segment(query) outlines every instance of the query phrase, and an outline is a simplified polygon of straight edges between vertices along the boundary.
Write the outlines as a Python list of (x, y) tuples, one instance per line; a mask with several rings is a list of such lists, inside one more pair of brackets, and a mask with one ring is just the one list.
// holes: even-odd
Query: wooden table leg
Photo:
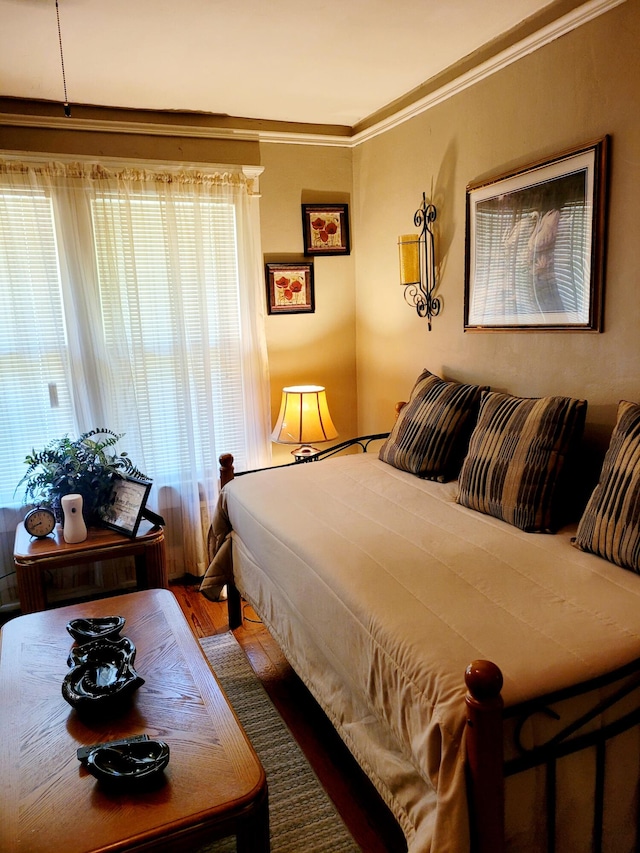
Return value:
[(158, 540), (146, 545), (143, 553), (135, 556), (135, 564), (137, 585), (138, 589), (161, 588), (168, 588), (168, 576), (165, 551), (164, 536)]
[(269, 815), (268, 806), (268, 793), (265, 786), (264, 795), (256, 804), (252, 812), (243, 819), (238, 830), (236, 838), (237, 853), (269, 853), (270, 847)]
[(38, 565), (22, 565), (15, 562), (20, 609), (22, 614), (44, 611), (47, 604), (43, 573), (42, 567)]

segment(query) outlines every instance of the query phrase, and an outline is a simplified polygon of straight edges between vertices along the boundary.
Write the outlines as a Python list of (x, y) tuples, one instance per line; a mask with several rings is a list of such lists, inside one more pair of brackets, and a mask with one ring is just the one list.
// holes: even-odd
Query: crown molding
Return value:
[(209, 125), (164, 123), (118, 120), (88, 119), (60, 116), (45, 116), (4, 113), (0, 114), (0, 126), (122, 134), (134, 134), (256, 142), (274, 144), (287, 144), (353, 148), (406, 122), (478, 83), (544, 46), (627, 1), (625, 0), (589, 0), (589, 1), (472, 69), (377, 122), (372, 123), (360, 131), (350, 130), (343, 134), (321, 133), (314, 131), (232, 127), (217, 127)]
[(257, 141), (290, 144), (324, 145), (350, 147), (350, 136), (298, 131), (284, 131), (257, 129), (219, 127), (187, 124), (182, 125), (165, 123), (100, 119), (86, 119), (70, 117), (0, 113), (0, 126), (9, 126), (26, 128), (120, 134), (229, 140), (238, 141)]
[(474, 68), (382, 120), (352, 135), (350, 145), (355, 147), (406, 122), (478, 83), (572, 31), (627, 1), (628, 0), (592, 0), (570, 12)]

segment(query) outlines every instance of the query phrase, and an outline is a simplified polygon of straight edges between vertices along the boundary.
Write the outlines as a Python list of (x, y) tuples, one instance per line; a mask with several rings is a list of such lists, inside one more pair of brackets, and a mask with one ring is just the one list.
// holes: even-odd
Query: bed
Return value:
[[(409, 853), (560, 851), (637, 849), (639, 735), (640, 576), (621, 563), (638, 558), (638, 545), (630, 541), (628, 517), (622, 535), (611, 534), (622, 514), (611, 510), (612, 494), (637, 495), (626, 510), (637, 525), (640, 490), (629, 442), (640, 444), (640, 407), (630, 403), (620, 414), (599, 482), (580, 520), (564, 524), (557, 503), (566, 503), (570, 448), (579, 437), (585, 406), (582, 401), (539, 403), (476, 387), (475, 402), (442, 400), (443, 387), (460, 396), (459, 383), (445, 382), (425, 371), (418, 380), (408, 405), (379, 451), (340, 455), (322, 461), (270, 469), (231, 479), (230, 457), (222, 459), (224, 485), (211, 535), (211, 563), (201, 589), (214, 598), (225, 583), (230, 585), (230, 623), (238, 621), (236, 592), (250, 602), (394, 813), (406, 836)], [(518, 436), (551, 420), (553, 437), (546, 456), (537, 444), (518, 460)], [(547, 473), (553, 468), (553, 496), (530, 474), (539, 462)], [(437, 470), (423, 466), (436, 441)], [(452, 426), (452, 408), (458, 406), (466, 424)], [(514, 493), (513, 466), (521, 468), (524, 479)], [(623, 466), (626, 488), (610, 488)], [(596, 552), (610, 548), (615, 540), (617, 562)], [(532, 513), (522, 509), (524, 495), (535, 495)], [(478, 481), (482, 500), (490, 498), (491, 512), (478, 508)], [(443, 451), (443, 410), (450, 444)], [(417, 429), (436, 417), (438, 430)], [(497, 419), (500, 431), (479, 428)], [(630, 414), (636, 432), (621, 423)], [(608, 517), (602, 530), (603, 493)], [(503, 504), (496, 506), (497, 480)]]

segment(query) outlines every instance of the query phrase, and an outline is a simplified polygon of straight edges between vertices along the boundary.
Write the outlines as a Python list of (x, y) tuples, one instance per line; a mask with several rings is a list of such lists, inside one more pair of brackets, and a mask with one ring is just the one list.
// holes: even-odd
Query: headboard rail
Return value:
[(357, 437), (344, 441), (321, 450), (312, 456), (300, 458), (300, 460), (273, 466), (239, 472), (235, 472), (233, 455), (228, 453), (220, 455), (219, 462), (220, 486), (221, 488), (237, 476), (241, 476), (263, 470), (271, 470), (319, 461), (330, 457), (352, 447), (359, 447), (364, 453), (368, 452), (370, 443), (388, 438), (389, 433), (375, 434)]

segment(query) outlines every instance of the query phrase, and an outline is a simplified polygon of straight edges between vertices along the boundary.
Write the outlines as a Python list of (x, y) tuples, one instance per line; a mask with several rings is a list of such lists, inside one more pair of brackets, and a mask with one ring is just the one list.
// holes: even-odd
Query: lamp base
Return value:
[(312, 460), (319, 452), (319, 449), (309, 445), (302, 445), (291, 452), (296, 462), (303, 462)]

